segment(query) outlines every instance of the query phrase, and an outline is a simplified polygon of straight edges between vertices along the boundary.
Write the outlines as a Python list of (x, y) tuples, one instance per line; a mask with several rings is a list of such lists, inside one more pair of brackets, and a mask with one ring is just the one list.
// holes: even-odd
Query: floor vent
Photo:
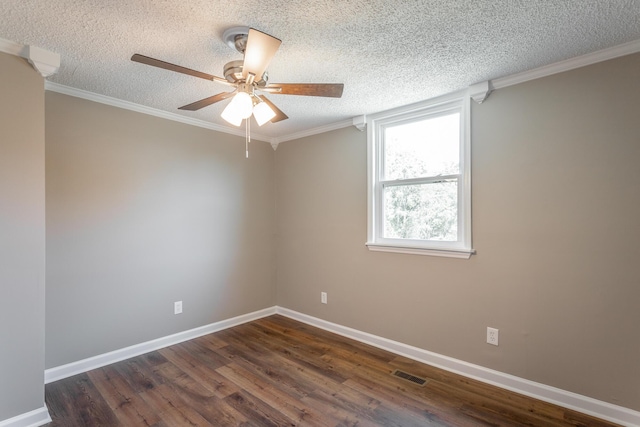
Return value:
[(392, 372), (392, 375), (403, 379), (411, 382), (418, 385), (423, 386), (429, 381), (427, 379), (418, 377), (397, 369), (396, 370)]

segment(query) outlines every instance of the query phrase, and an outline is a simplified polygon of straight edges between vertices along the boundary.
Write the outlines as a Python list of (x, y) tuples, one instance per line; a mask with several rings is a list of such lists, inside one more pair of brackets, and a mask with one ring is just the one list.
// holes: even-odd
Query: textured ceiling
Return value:
[(194, 112), (178, 111), (178, 107), (226, 90), (227, 86), (129, 61), (132, 54), (138, 53), (222, 77), (224, 63), (242, 57), (222, 41), (222, 34), (226, 28), (240, 25), (253, 27), (281, 39), (283, 43), (268, 69), (271, 83), (345, 83), (342, 99), (290, 96), (273, 94), (268, 97), (291, 119), (254, 130), (267, 137), (282, 137), (313, 128), (415, 102), (460, 89), (474, 83), (531, 69), (627, 42), (640, 39), (640, 0), (399, 0), (394, 2), (387, 0), (249, 0), (245, 1), (193, 0), (1, 0), (0, 5), (0, 38), (43, 48), (61, 54), (61, 68), (49, 81), (229, 127), (220, 117), (225, 101)]

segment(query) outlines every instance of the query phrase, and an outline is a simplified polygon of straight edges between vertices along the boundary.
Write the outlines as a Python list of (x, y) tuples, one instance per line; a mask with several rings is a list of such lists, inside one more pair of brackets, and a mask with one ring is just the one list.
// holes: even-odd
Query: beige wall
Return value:
[[(468, 260), (374, 252), (366, 250), (366, 135), (352, 127), (281, 144), (276, 153), (278, 285), (278, 304), (313, 316), (517, 376), (640, 411), (640, 271), (638, 264), (640, 233), (640, 125), (638, 105), (640, 98), (640, 55), (636, 54), (496, 91), (484, 104), (472, 104), (473, 239), (477, 254)], [(487, 325), (501, 329), (499, 348), (485, 343)], [(328, 292), (328, 305), (320, 304), (320, 291)]]
[(45, 244), (45, 190), (44, 167), (45, 158), (44, 123), (44, 80), (24, 59), (0, 53), (0, 307), (0, 421), (44, 407), (44, 348)]
[[(46, 98), (46, 251), (47, 261), (46, 328), (46, 367), (50, 368), (275, 305), (275, 256), (273, 251), (274, 207), (273, 149), (266, 142), (251, 142), (250, 159), (245, 159), (244, 138), (237, 137), (47, 91)], [(184, 314), (173, 315), (173, 302), (183, 300)]]

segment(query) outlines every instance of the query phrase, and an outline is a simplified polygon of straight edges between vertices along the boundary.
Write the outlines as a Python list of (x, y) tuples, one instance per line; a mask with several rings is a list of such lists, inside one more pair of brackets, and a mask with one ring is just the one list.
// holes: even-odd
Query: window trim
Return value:
[[(374, 114), (367, 117), (367, 149), (368, 233), (366, 245), (371, 251), (378, 251), (468, 259), (476, 251), (472, 249), (471, 234), (471, 171), (470, 140), (470, 98), (466, 90)], [(443, 242), (401, 239), (388, 239), (381, 236), (383, 224), (382, 204), (383, 200), (381, 179), (383, 156), (382, 157), (383, 144), (382, 137), (385, 126), (414, 121), (419, 118), (444, 114), (454, 110), (460, 112), (461, 127), (460, 166), (458, 184), (458, 207), (459, 211), (458, 224), (459, 241), (453, 242)]]

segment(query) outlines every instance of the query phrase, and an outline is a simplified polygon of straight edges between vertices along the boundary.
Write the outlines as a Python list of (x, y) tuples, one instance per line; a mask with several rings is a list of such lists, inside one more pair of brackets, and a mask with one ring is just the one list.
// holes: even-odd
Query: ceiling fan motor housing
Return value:
[[(240, 83), (244, 82), (243, 73), (243, 60), (236, 60), (227, 63), (224, 67), (224, 76), (229, 82), (234, 83)], [(263, 74), (262, 78), (258, 81), (254, 80), (254, 84), (259, 87), (263, 87), (267, 85), (268, 79), (268, 73), (266, 70)]]

